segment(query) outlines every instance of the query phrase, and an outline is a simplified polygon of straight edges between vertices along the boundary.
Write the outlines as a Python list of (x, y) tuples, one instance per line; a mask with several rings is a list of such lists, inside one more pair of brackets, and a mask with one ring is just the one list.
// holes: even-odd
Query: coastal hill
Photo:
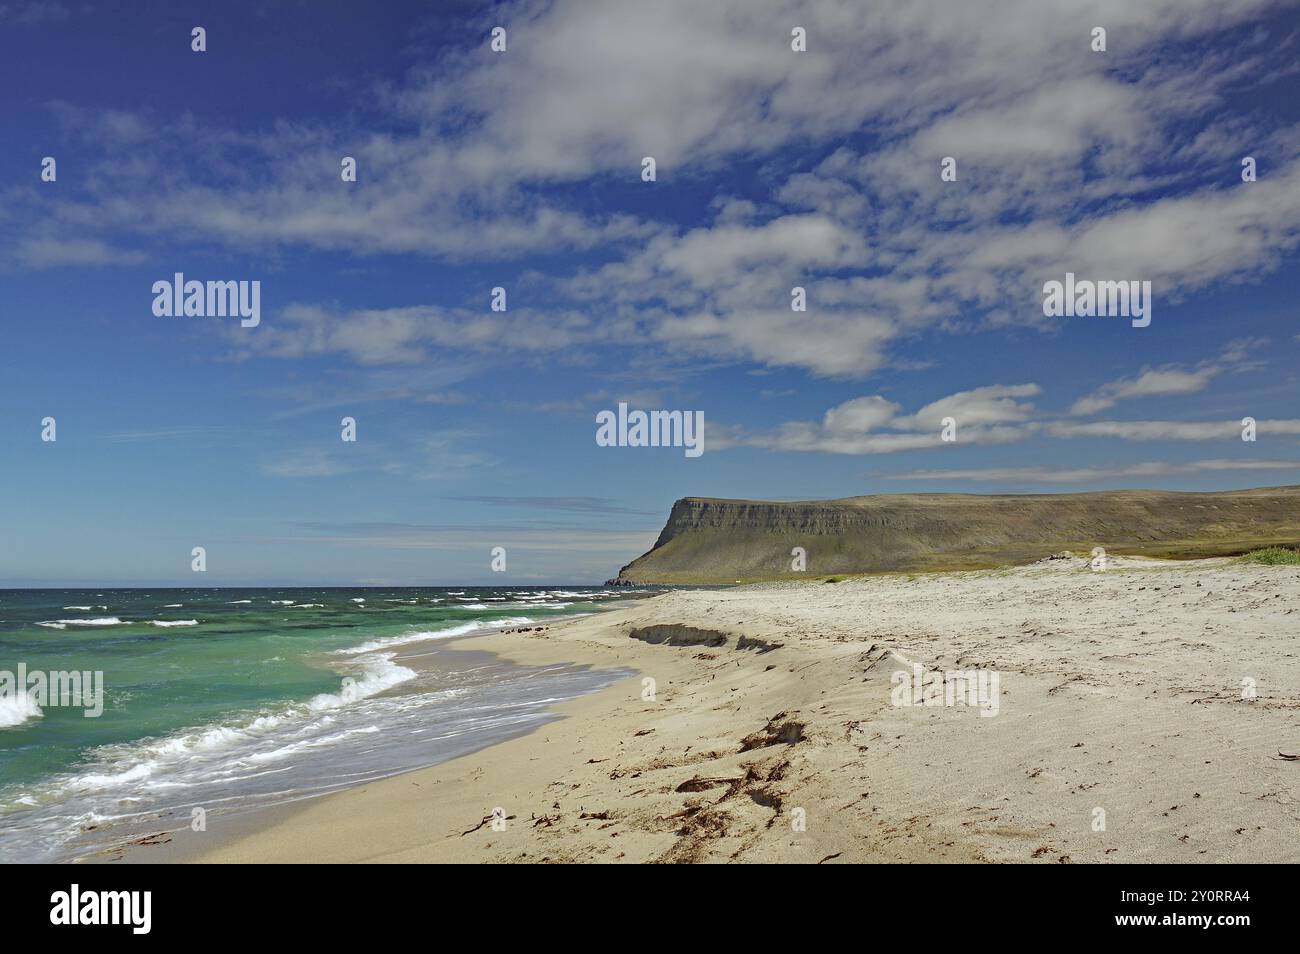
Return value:
[[(615, 582), (633, 584), (698, 584), (890, 571), (968, 569), (1032, 562), (1066, 549), (1088, 555), (1097, 546), (1110, 553), (1170, 558), (1191, 558), (1230, 555), (1269, 545), (1300, 545), (1300, 486), (1199, 493), (1139, 490), (1037, 495), (887, 494), (818, 501), (776, 502), (687, 497), (676, 501), (654, 548), (622, 568)], [(806, 550), (806, 571), (792, 570), (794, 547)]]

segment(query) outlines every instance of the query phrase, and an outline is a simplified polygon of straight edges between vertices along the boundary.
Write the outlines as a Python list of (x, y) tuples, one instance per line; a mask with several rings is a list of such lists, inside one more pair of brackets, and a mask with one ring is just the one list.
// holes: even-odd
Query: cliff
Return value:
[[(1065, 549), (1088, 554), (1098, 545), (1113, 553), (1183, 558), (1238, 554), (1264, 545), (1300, 545), (1300, 485), (1232, 491), (1193, 493), (1141, 490), (1032, 495), (890, 494), (820, 501), (772, 502), (687, 497), (676, 501), (654, 548), (621, 569), (617, 582), (681, 584), (712, 583), (886, 571), (977, 568), (1031, 562)], [(792, 548), (806, 550), (806, 572), (792, 571)]]

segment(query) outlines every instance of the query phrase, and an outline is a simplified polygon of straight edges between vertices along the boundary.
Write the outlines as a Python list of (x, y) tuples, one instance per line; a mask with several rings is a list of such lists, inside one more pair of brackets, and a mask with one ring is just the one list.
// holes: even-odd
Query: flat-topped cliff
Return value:
[[(654, 548), (621, 569), (618, 581), (632, 583), (710, 583), (901, 570), (962, 569), (1031, 562), (1065, 549), (1089, 554), (1097, 546), (1114, 553), (1183, 558), (1230, 555), (1267, 545), (1300, 545), (1300, 486), (1195, 493), (1143, 490), (1037, 495), (887, 494), (818, 501), (774, 502), (687, 497), (676, 501)], [(806, 552), (806, 571), (791, 568), (795, 546)]]

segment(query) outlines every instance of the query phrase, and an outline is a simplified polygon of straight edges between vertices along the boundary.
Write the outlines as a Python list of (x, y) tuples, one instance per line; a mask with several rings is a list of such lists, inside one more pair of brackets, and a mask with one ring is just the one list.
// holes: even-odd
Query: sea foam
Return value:
[(64, 629), (69, 625), (80, 626), (102, 626), (123, 625), (123, 621), (117, 617), (101, 617), (103, 618), (79, 619), (72, 619), (38, 622), (37, 625), (49, 628)]
[(493, 629), (526, 624), (534, 621), (528, 617), (510, 617), (501, 619), (482, 621), (472, 621), (440, 630), (420, 631), (372, 640), (354, 647), (338, 650), (338, 654), (349, 655), (365, 653), (419, 641), (443, 639), (464, 635), (486, 629)]
[(19, 693), (13, 696), (0, 697), (0, 727), (10, 727), (19, 725), (30, 719), (42, 717), (43, 713), (39, 706), (25, 693)]

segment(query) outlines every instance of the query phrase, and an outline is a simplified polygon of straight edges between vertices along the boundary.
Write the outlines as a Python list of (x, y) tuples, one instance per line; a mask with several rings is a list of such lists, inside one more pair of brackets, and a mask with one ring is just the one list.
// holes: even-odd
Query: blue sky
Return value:
[[(676, 497), (825, 498), (890, 491), (1049, 492), (1135, 487), (1201, 490), (1300, 482), (1300, 324), (1296, 319), (1300, 225), (1300, 16), (1294, 3), (1210, 0), (1071, 3), (1037, 0), (849, 4), (768, 0), (493, 4), (139, 3), (114, 7), (0, 0), (0, 321), (0, 469), (4, 483), (0, 586), (598, 582), (650, 546)], [(1153, 282), (1153, 321), (1043, 317), (1041, 284), (1064, 275)], [(595, 414), (622, 401), (636, 408), (704, 411), (706, 452), (595, 445)], [(151, 285), (179, 271), (194, 279), (261, 281), (262, 322), (153, 316)], [(208, 549), (208, 573), (190, 573), (191, 547)], [(507, 573), (489, 571), (491, 547), (507, 547)], [(358, 442), (340, 441), (341, 417), (357, 418)], [(357, 158), (357, 182), (340, 181), (341, 157)], [(508, 311), (488, 309), (493, 286), (507, 288)], [(940, 181), (942, 157), (957, 158), (957, 182)], [(938, 439), (944, 416), (958, 421), (957, 442)], [(1258, 181), (1242, 182), (1241, 157), (1257, 159)], [(790, 310), (794, 285), (807, 288), (808, 311)], [(207, 52), (191, 51), (190, 29), (207, 29)], [(508, 30), (504, 54), (487, 46), (496, 25)], [(58, 441), (39, 440), (45, 416), (57, 418)], [(1256, 442), (1239, 439), (1244, 416), (1259, 421)], [(642, 157), (656, 157), (657, 181), (641, 181)], [(1092, 27), (1107, 28), (1106, 52), (1090, 49)], [(57, 159), (57, 181), (39, 179), (44, 156)], [(807, 52), (790, 49), (792, 28), (807, 30)]]

